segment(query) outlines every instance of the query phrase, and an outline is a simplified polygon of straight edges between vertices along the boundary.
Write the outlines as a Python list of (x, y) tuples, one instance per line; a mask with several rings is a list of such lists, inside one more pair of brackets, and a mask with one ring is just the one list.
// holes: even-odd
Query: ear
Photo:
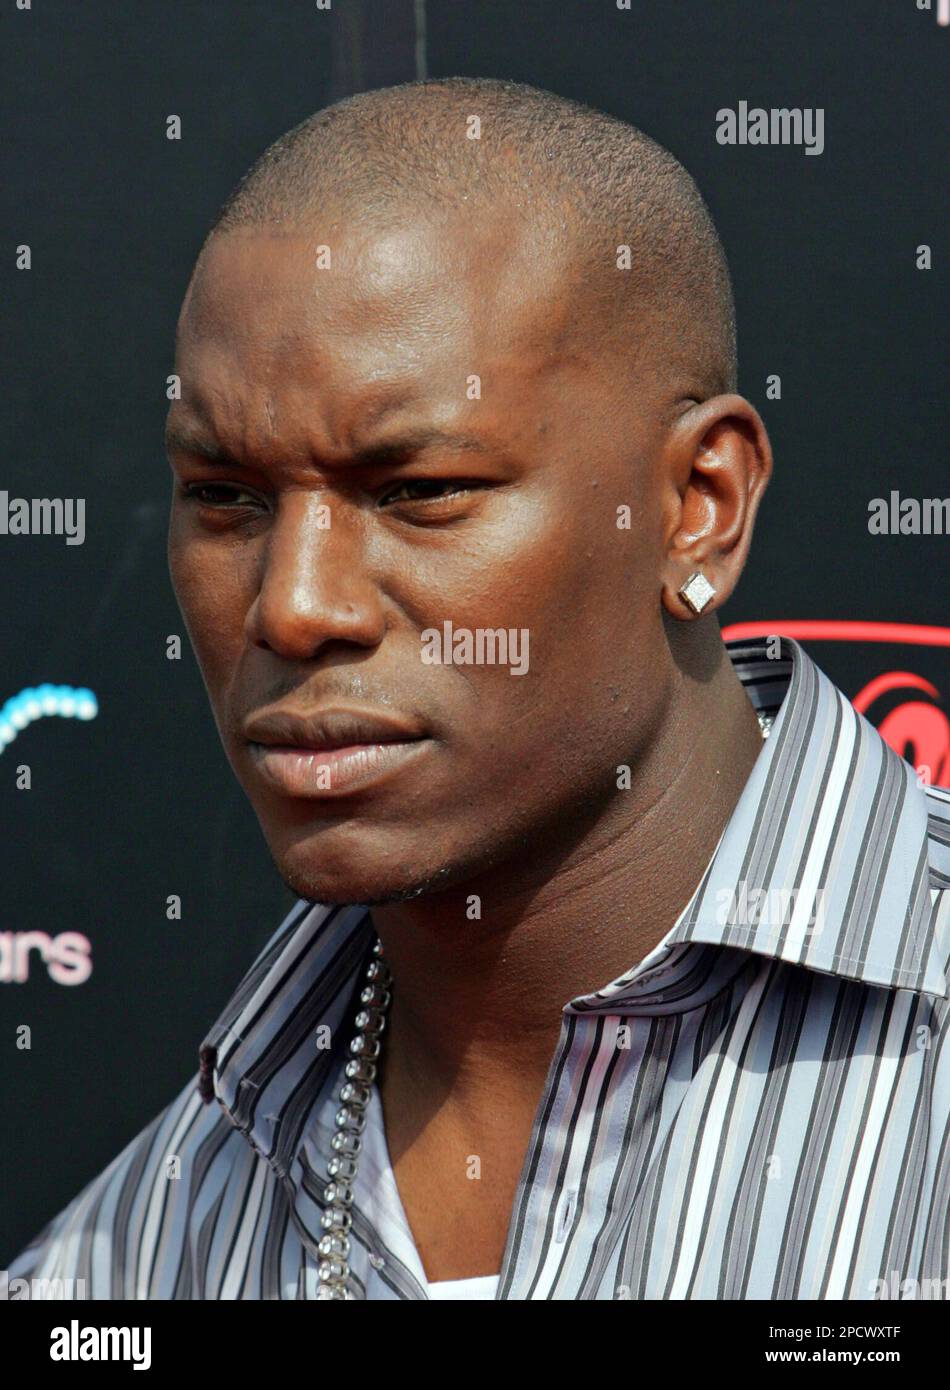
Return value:
[[(702, 606), (703, 616), (719, 607), (733, 592), (744, 567), (759, 504), (772, 472), (772, 452), (764, 425), (756, 409), (738, 394), (726, 394), (691, 404), (676, 420), (667, 437), (661, 461), (664, 528), (663, 604), (670, 616), (685, 621), (698, 616), (679, 592), (694, 573), (700, 573), (716, 592)], [(703, 597), (702, 583), (695, 586)]]

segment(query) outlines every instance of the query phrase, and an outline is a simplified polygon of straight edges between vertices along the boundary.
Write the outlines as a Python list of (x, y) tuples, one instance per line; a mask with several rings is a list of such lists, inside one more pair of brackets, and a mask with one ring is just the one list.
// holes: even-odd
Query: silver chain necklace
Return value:
[[(356, 1034), (348, 1045), (351, 1056), (344, 1069), (345, 1081), (339, 1093), (340, 1106), (335, 1115), (335, 1132), (329, 1145), (334, 1152), (327, 1165), (329, 1181), (324, 1192), (325, 1209), (320, 1223), (325, 1233), (319, 1242), (318, 1299), (353, 1300), (355, 1296), (348, 1287), (353, 1190), (371, 1093), (381, 1049), (380, 1036), (384, 1030), (391, 997), (391, 973), (385, 960), (382, 943), (377, 938), (372, 949), (372, 959), (366, 971), (365, 984), (359, 996), (360, 1006), (355, 1019)], [(763, 739), (767, 739), (775, 717), (756, 710)]]
[(353, 1188), (366, 1120), (366, 1114), (381, 1048), (379, 1038), (385, 1026), (386, 1014), (391, 998), (391, 974), (385, 961), (382, 943), (377, 939), (373, 947), (372, 960), (366, 971), (366, 983), (360, 994), (360, 1009), (355, 1018), (356, 1033), (349, 1045), (351, 1056), (344, 1070), (345, 1082), (339, 1094), (341, 1105), (335, 1116), (336, 1129), (330, 1144), (333, 1154), (327, 1166), (330, 1181), (324, 1190), (325, 1209), (321, 1221), (324, 1234), (319, 1243), (318, 1299), (354, 1299), (348, 1287), (351, 1217)]

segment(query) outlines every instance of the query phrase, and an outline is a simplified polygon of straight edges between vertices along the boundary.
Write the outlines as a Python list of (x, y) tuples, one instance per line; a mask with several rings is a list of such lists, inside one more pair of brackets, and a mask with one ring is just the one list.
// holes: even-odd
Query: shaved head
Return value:
[(202, 251), (221, 232), (252, 226), (298, 230), (330, 217), (381, 229), (401, 225), (408, 215), (452, 216), (463, 229), (469, 215), (491, 209), (515, 219), (551, 249), (551, 265), (573, 288), (573, 315), (613, 353), (618, 369), (635, 369), (639, 382), (648, 374), (668, 386), (670, 400), (707, 397), (736, 389), (736, 334), (733, 298), (725, 255), (708, 209), (691, 177), (670, 153), (632, 125), (565, 98), (514, 82), (450, 77), (357, 94), (318, 112), (273, 143), (247, 172), (217, 217)]

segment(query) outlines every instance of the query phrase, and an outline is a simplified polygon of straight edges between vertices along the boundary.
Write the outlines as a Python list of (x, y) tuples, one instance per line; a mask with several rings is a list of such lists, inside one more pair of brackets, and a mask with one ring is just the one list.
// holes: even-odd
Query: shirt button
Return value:
[(382, 1269), (385, 1265), (385, 1259), (377, 1254), (371, 1254), (369, 1257), (369, 1261), (372, 1267), (377, 1270)]

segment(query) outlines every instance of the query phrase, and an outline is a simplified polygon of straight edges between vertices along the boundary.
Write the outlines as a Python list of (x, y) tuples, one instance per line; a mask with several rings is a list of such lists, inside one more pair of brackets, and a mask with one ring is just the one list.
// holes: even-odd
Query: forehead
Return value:
[(203, 254), (181, 311), (176, 369), (182, 380), (182, 411), (205, 418), (219, 437), (236, 430), (246, 436), (277, 429), (288, 448), (309, 448), (303, 437), (319, 423), (323, 448), (349, 450), (385, 415), (422, 412), (436, 425), (477, 413), (485, 422), (498, 413), (523, 417), (530, 401), (543, 412), (548, 394), (570, 389), (568, 378), (583, 377), (591, 365), (591, 345), (580, 329), (576, 303), (577, 270), (564, 235), (512, 212), (477, 218), (455, 212), (372, 225), (335, 216), (305, 229), (244, 228), (215, 235)]

